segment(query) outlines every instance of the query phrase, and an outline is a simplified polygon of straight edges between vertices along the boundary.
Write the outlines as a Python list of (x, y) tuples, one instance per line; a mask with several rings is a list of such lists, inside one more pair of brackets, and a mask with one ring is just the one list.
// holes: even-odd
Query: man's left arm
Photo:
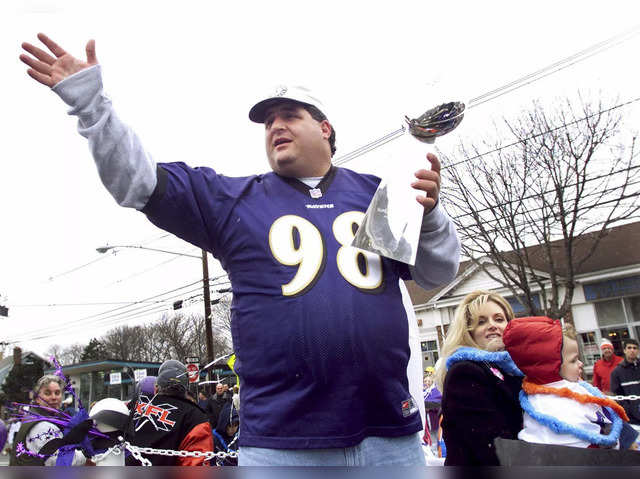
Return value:
[(441, 166), (437, 157), (429, 152), (427, 158), (431, 164), (431, 170), (419, 170), (415, 175), (417, 179), (411, 186), (416, 189), (425, 193), (417, 196), (416, 200), (424, 207), (425, 211), (421, 228), (418, 248), (415, 265), (410, 267), (412, 278), (422, 287), (428, 290), (442, 285), (453, 280), (458, 272), (460, 253), (460, 243), (455, 226), (440, 204), (439, 199), (440, 184), (441, 180), (440, 175)]

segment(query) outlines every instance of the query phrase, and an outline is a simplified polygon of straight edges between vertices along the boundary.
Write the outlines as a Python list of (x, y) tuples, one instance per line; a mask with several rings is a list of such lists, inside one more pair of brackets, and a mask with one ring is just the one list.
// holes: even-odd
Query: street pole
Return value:
[(213, 340), (212, 325), (211, 310), (210, 293), (209, 282), (208, 265), (207, 252), (202, 249), (203, 288), (205, 322), (206, 336), (207, 358), (207, 364), (213, 361)]
[[(207, 252), (205, 250), (201, 250), (203, 277), (204, 310), (205, 318), (206, 339), (207, 355), (207, 364), (213, 362), (213, 340), (212, 325), (209, 280)], [(110, 250), (118, 248), (133, 248), (159, 252), (195, 258), (201, 258), (199, 256), (160, 249), (137, 245), (109, 245), (96, 248), (99, 253), (105, 253)]]

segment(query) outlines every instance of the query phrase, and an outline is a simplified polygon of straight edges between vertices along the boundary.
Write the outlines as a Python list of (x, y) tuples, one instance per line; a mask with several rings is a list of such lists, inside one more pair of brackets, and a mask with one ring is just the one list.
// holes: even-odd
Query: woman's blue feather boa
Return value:
[(463, 361), (486, 362), (496, 365), (503, 373), (515, 376), (525, 376), (515, 364), (511, 358), (508, 352), (504, 351), (495, 352), (491, 352), (470, 347), (460, 347), (447, 359), (446, 364), (447, 369), (457, 362)]

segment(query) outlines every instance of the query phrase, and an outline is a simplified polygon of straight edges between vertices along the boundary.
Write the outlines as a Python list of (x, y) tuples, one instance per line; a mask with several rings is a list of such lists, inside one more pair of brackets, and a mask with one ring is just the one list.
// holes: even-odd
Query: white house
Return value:
[[(593, 363), (600, 357), (598, 345), (602, 337), (612, 340), (616, 354), (622, 355), (622, 340), (626, 338), (640, 339), (640, 223), (636, 222), (609, 229), (591, 258), (579, 267), (576, 276), (577, 284), (572, 303), (572, 312), (585, 365), (585, 373), (590, 377)], [(437, 290), (425, 291), (412, 282), (407, 283), (418, 321), (423, 354), (423, 367), (433, 365), (438, 358), (445, 334), (458, 304), (466, 294), (479, 289), (496, 292), (508, 299), (517, 315), (522, 315), (523, 308), (510, 291), (493, 279), (477, 265), (469, 261), (461, 263), (457, 277), (453, 282)], [(589, 247), (592, 238), (587, 233), (576, 245), (576, 250)], [(544, 262), (534, 264), (540, 268), (534, 272), (543, 279), (549, 276), (544, 270)], [(484, 259), (487, 268), (496, 276), (501, 275), (489, 259)]]

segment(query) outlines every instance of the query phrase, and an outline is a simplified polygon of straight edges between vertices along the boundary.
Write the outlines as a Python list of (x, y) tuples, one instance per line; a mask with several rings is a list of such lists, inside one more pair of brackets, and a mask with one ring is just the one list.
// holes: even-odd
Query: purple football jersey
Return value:
[(191, 168), (181, 162), (158, 166), (158, 186), (143, 211), (154, 224), (211, 253), (221, 262), (232, 283), (232, 335), (236, 358), (235, 369), (240, 378), (241, 422), (240, 445), (288, 449), (350, 447), (368, 436), (397, 437), (420, 431), (420, 417), (416, 409), (405, 406), (411, 403), (406, 372), (409, 355), (407, 314), (400, 295), (399, 280), (409, 278), (408, 266), (349, 246), (380, 179), (333, 166), (316, 188), (273, 173), (240, 178), (225, 177), (208, 168)]

